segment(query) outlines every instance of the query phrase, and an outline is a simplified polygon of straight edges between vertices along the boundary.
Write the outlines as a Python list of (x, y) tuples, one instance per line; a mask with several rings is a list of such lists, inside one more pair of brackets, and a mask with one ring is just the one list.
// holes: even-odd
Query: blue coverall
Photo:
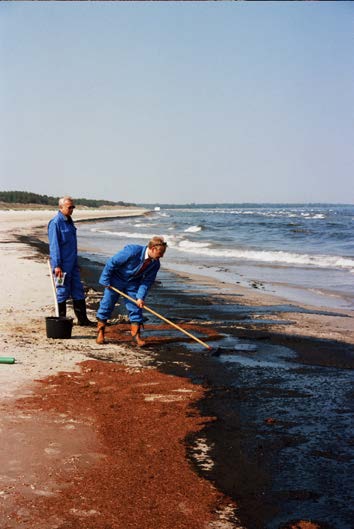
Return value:
[(68, 218), (58, 210), (57, 215), (48, 223), (48, 234), (51, 266), (53, 270), (59, 266), (66, 275), (64, 285), (57, 287), (57, 295), (58, 303), (62, 303), (71, 297), (74, 300), (81, 300), (85, 299), (85, 295), (80, 276), (77, 255), (77, 243), (76, 228), (71, 218)]
[[(135, 245), (127, 245), (123, 249), (108, 260), (99, 279), (99, 283), (104, 286), (112, 286), (125, 293), (134, 299), (139, 299), (144, 300), (150, 288), (154, 282), (158, 271), (160, 267), (159, 259), (152, 260), (142, 274), (138, 274), (139, 270), (144, 262), (147, 246)], [(106, 287), (96, 315), (99, 320), (106, 322), (110, 317), (113, 311), (115, 305), (120, 295)], [(126, 308), (129, 314), (130, 323), (142, 323), (143, 319), (142, 310), (134, 303), (128, 300), (124, 299)]]

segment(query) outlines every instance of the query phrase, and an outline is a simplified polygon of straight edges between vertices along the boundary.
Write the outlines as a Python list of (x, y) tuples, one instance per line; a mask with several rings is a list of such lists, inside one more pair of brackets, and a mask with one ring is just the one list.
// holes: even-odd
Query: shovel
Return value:
[[(202, 345), (209, 350), (212, 350), (212, 347), (207, 344), (187, 331), (155, 311), (148, 307), (149, 306), (144, 305), (143, 309), (146, 310), (159, 318), (173, 327), (177, 329), (188, 336)], [(109, 288), (137, 305), (137, 301), (128, 295), (114, 287), (110, 286)]]
[(59, 317), (59, 310), (57, 298), (56, 289), (53, 274), (52, 272), (50, 260), (48, 258), (47, 262), (49, 269), (49, 274), (51, 279), (51, 283), (53, 292), (55, 309), (55, 316), (58, 317)]

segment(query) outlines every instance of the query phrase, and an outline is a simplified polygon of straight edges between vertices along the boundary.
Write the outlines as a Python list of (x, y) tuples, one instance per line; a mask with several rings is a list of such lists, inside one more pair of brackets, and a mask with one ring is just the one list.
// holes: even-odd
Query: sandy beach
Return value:
[[(209, 447), (201, 432), (208, 424), (211, 429), (219, 414), (202, 414), (196, 403), (204, 399), (208, 389), (205, 379), (188, 380), (183, 373), (185, 358), (172, 357), (168, 340), (150, 339), (147, 350), (132, 347), (124, 324), (108, 332), (109, 343), (103, 348), (95, 343), (95, 329), (74, 326), (72, 340), (55, 340), (46, 338), (45, 316), (55, 315), (46, 257), (20, 239), (35, 235), (43, 241), (47, 222), (55, 213), (55, 209), (40, 211), (0, 211), (0, 244), (2, 272), (0, 277), (2, 357), (15, 357), (16, 364), (0, 364), (1, 447), (0, 524), (2, 529), (98, 528), (195, 529), (224, 529), (251, 527), (241, 521), (237, 503), (213, 479), (208, 480), (201, 474), (214, 466)], [(284, 343), (290, 339), (298, 342), (297, 354), (307, 356), (308, 350), (298, 338), (318, 339), (322, 342), (316, 363), (351, 362), (354, 339), (353, 311), (323, 312), (304, 306), (305, 312), (279, 313), (270, 331), (274, 340)], [(287, 302), (255, 290), (235, 286), (216, 285), (214, 281), (196, 276), (192, 279), (229, 300), (236, 299), (242, 304), (260, 307)], [(123, 208), (101, 212), (76, 209), (74, 221), (84, 221), (145, 214), (143, 209)], [(239, 321), (232, 326), (236, 336), (256, 336), (265, 332), (263, 327), (249, 329)], [(313, 529), (322, 526), (316, 522), (296, 520), (296, 528)], [(334, 361), (327, 352), (334, 341), (342, 344)], [(88, 296), (93, 305), (100, 295), (89, 289)], [(167, 369), (159, 369), (164, 352)], [(253, 527), (263, 527), (260, 519)], [(204, 340), (217, 339), (206, 334)], [(94, 320), (94, 312), (89, 310), (89, 317)], [(311, 362), (317, 356), (314, 349)], [(160, 346), (157, 354), (153, 346)], [(176, 372), (170, 373), (172, 364)]]
[[(0, 523), (2, 528), (120, 528), (173, 528), (231, 527), (229, 520), (235, 509), (213, 486), (193, 473), (185, 456), (184, 438), (193, 431), (198, 431), (204, 423), (192, 407), (204, 390), (181, 379), (160, 374), (150, 367), (151, 359), (145, 351), (126, 345), (111, 344), (104, 347), (104, 355), (120, 363), (121, 367), (96, 360), (87, 361), (89, 355), (102, 354), (102, 348), (95, 343), (95, 330), (74, 326), (71, 340), (55, 340), (46, 338), (45, 317), (55, 314), (46, 259), (27, 245), (18, 242), (17, 236), (29, 235), (38, 229), (42, 234), (52, 211), (1, 212), (1, 318), (2, 356), (16, 357), (16, 364), (2, 364), (0, 371), (1, 440)], [(142, 214), (143, 210), (109, 211), (109, 213), (78, 211), (75, 220), (82, 220)], [(98, 395), (103, 395), (105, 402), (98, 402)], [(97, 410), (87, 404), (90, 399)], [(67, 382), (75, 384), (70, 388), (65, 386)], [(81, 389), (75, 397), (73, 389)], [(104, 430), (110, 430), (109, 440)]]

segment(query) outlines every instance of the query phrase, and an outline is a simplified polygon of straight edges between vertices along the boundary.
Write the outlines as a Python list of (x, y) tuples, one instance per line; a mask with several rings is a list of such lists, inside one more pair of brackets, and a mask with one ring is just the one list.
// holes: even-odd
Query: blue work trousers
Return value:
[[(99, 306), (96, 316), (98, 319), (105, 322), (110, 318), (113, 311), (114, 307), (120, 296), (119, 294), (109, 288), (105, 288), (104, 294)], [(129, 319), (131, 323), (143, 323), (143, 319), (142, 310), (134, 303), (124, 298), (125, 305), (129, 315)], [(137, 287), (133, 285), (129, 285), (124, 288), (124, 290), (120, 287), (119, 289), (134, 299), (136, 299)]]
[(65, 280), (63, 285), (56, 288), (57, 296), (57, 300), (59, 304), (71, 298), (74, 300), (81, 300), (85, 298), (85, 293), (81, 282), (79, 268), (74, 268), (70, 273), (66, 272)]

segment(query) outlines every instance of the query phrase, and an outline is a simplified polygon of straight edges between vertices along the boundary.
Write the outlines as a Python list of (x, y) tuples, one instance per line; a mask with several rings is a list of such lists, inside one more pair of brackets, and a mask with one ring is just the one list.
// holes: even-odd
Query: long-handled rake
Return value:
[[(170, 325), (183, 333), (199, 343), (209, 350), (212, 350), (213, 348), (192, 334), (171, 321), (163, 316), (152, 309), (145, 305), (144, 305), (143, 309), (151, 313), (157, 317)], [(137, 305), (137, 301), (128, 295), (112, 286), (109, 287), (109, 288)]]

